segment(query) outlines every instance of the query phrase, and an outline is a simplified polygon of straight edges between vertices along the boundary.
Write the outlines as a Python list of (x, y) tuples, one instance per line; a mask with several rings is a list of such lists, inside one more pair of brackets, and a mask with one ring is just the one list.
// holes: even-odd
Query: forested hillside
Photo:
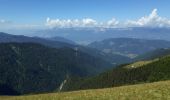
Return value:
[(95, 75), (98, 73), (111, 67), (111, 64), (102, 60), (103, 59), (96, 58), (87, 54), (68, 48), (62, 48), (58, 49), (46, 47), (42, 45), (38, 44), (30, 43), (3, 43), (1, 44), (0, 45), (0, 94), (20, 94), (31, 93), (48, 92), (57, 91), (60, 85), (64, 80), (73, 76), (81, 77), (85, 77)]

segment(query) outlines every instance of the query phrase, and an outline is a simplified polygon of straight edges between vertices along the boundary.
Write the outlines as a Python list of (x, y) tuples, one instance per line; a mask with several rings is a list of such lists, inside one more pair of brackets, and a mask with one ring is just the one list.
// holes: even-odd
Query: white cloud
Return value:
[[(119, 21), (114, 18), (110, 20), (106, 23), (106, 27), (117, 27), (119, 25)], [(105, 26), (104, 25), (104, 27), (105, 27)]]
[(154, 9), (149, 16), (142, 17), (136, 21), (130, 20), (129, 20), (124, 24), (128, 27), (132, 27), (136, 26), (141, 27), (169, 27), (170, 25), (170, 19), (164, 18), (165, 17), (160, 17), (157, 13), (157, 9)]

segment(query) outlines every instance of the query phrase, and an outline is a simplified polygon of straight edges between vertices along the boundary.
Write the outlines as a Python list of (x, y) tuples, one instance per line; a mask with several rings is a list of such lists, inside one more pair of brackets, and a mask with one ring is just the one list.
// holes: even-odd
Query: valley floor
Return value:
[(71, 92), (55, 93), (43, 94), (36, 95), (20, 96), (0, 96), (0, 100), (170, 100), (170, 81), (162, 81), (160, 82), (151, 83), (143, 84), (133, 85), (118, 87), (102, 89), (86, 90), (77, 91)]

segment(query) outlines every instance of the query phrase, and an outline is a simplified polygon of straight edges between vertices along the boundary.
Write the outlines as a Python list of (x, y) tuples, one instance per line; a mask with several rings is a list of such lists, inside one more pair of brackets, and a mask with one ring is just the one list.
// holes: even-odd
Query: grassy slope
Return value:
[(129, 69), (133, 68), (136, 68), (141, 67), (145, 65), (149, 64), (153, 62), (158, 61), (158, 59), (153, 59), (155, 60), (142, 61), (135, 62), (124, 67), (127, 68), (131, 68)]
[(152, 83), (142, 84), (126, 86), (111, 88), (101, 89), (81, 91), (69, 92), (61, 93), (57, 93), (41, 94), (37, 95), (21, 96), (10, 96), (12, 97), (4, 96), (0, 96), (0, 100), (170, 100), (170, 81), (161, 81), (163, 82), (158, 82)]

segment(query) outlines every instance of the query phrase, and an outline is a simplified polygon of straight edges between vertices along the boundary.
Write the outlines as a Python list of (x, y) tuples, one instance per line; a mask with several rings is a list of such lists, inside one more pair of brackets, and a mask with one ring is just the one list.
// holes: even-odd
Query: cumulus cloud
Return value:
[(170, 25), (170, 19), (164, 18), (165, 17), (160, 17), (157, 13), (157, 9), (154, 9), (149, 16), (146, 16), (139, 19), (135, 21), (131, 20), (128, 20), (125, 24), (125, 25), (130, 27), (133, 26), (138, 26), (141, 27), (139, 26), (144, 27), (169, 27)]

